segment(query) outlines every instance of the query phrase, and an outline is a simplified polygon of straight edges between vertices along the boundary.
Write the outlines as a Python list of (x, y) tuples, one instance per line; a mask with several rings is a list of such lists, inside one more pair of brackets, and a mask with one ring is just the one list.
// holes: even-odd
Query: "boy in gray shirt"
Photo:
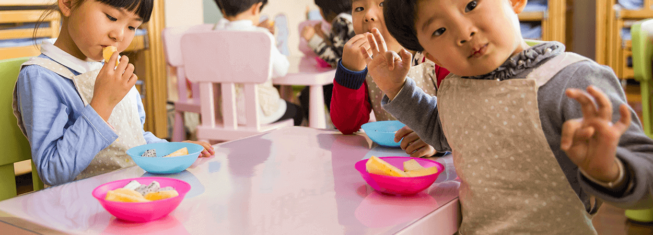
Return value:
[(457, 172), (462, 182), (460, 192), (463, 217), (460, 232), (466, 234), (546, 233), (551, 234), (595, 234), (590, 215), (597, 211), (600, 203), (590, 204), (590, 195), (617, 206), (629, 209), (653, 208), (653, 141), (644, 135), (639, 120), (627, 104), (622, 88), (611, 70), (579, 55), (564, 52), (564, 44), (549, 42), (529, 47), (521, 36), (516, 15), (526, 6), (526, 0), (445, 1), (441, 0), (386, 0), (385, 7), (386, 25), (394, 37), (407, 49), (426, 52), (429, 59), (450, 70), (452, 74), (443, 81), (437, 98), (425, 94), (405, 75), (410, 63), (410, 54), (403, 50), (400, 54), (386, 50), (381, 34), (375, 31), (367, 36), (374, 55), (362, 52), (368, 59), (368, 69), (377, 84), (385, 92), (384, 109), (417, 132), (420, 137), (439, 151), (452, 151)]

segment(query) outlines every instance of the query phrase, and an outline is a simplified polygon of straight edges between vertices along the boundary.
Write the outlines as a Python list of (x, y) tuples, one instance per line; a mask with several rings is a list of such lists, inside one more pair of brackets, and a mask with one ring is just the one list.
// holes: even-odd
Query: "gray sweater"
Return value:
[[(588, 212), (595, 213), (598, 207), (591, 208), (590, 194), (613, 205), (627, 209), (644, 209), (653, 208), (653, 141), (644, 134), (641, 123), (635, 113), (631, 108), (632, 124), (621, 138), (617, 150), (617, 157), (624, 163), (626, 184), (619, 189), (607, 189), (593, 183), (583, 176), (576, 165), (570, 160), (560, 146), (562, 127), (565, 121), (582, 117), (581, 105), (564, 94), (567, 88), (585, 89), (590, 85), (594, 85), (606, 93), (613, 105), (613, 122), (620, 119), (619, 108), (621, 104), (627, 104), (625, 95), (619, 82), (612, 70), (608, 67), (600, 65), (592, 61), (581, 61), (568, 66), (562, 70), (538, 90), (538, 101), (540, 118), (543, 130), (549, 145), (571, 186), (585, 205)], [(400, 93), (390, 102), (387, 96), (383, 97), (382, 106), (396, 118), (414, 130), (420, 138), (440, 152), (451, 150), (442, 129), (437, 106), (437, 98), (424, 93), (409, 77)], [(528, 49), (510, 59), (514, 61), (525, 58), (532, 63), (518, 67), (509, 61), (493, 72), (485, 76), (466, 78), (467, 79), (511, 79), (524, 78), (535, 68), (565, 50), (562, 44), (555, 45), (562, 48), (551, 53), (539, 53), (537, 50), (556, 43), (546, 43)]]

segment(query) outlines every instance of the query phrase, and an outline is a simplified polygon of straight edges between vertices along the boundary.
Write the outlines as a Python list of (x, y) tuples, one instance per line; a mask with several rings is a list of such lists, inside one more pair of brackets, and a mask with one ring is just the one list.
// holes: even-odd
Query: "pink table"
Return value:
[(302, 85), (309, 86), (310, 92), (309, 103), (309, 126), (315, 128), (326, 128), (326, 124), (324, 106), (324, 99), (322, 87), (323, 85), (332, 84), (335, 76), (335, 69), (331, 68), (324, 68), (318, 67), (314, 58), (304, 57), (288, 57), (290, 65), (288, 73), (285, 77), (277, 78), (273, 79), (273, 83), (279, 85)]
[(192, 188), (178, 208), (168, 216), (156, 221), (143, 224), (123, 222), (110, 215), (91, 195), (91, 190), (104, 183), (121, 179), (150, 175), (137, 166), (47, 189), (0, 202), (0, 233), (9, 232), (13, 234), (56, 233), (91, 234), (313, 234), (454, 234), (460, 221), (459, 205), (457, 197), (459, 185), (450, 156), (436, 159), (445, 165), (446, 169), (429, 189), (417, 195), (409, 197), (395, 197), (377, 193), (367, 186), (354, 167), (355, 162), (372, 155), (379, 156), (405, 155), (402, 150), (378, 147), (363, 135), (342, 135), (334, 131), (297, 127), (289, 127), (262, 135), (216, 145), (216, 156), (199, 160), (186, 171), (168, 177), (181, 179), (191, 184)]

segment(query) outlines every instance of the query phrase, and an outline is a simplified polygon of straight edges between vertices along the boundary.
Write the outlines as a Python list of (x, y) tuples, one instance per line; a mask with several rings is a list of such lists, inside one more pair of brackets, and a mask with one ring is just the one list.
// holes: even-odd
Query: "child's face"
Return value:
[(389, 50), (398, 51), (401, 47), (399, 43), (391, 35), (388, 31), (384, 20), (383, 9), (384, 0), (352, 0), (352, 15), (354, 30), (356, 34), (362, 34), (367, 32), (371, 32), (372, 28), (377, 28), (381, 33), (385, 40)]
[(142, 24), (142, 20), (137, 14), (124, 9), (120, 9), (92, 0), (85, 0), (82, 4), (68, 12), (64, 8), (61, 12), (68, 17), (68, 30), (70, 37), (81, 53), (88, 58), (97, 61), (101, 61), (103, 48), (109, 46), (116, 46), (119, 52), (124, 51), (130, 44), (134, 37), (136, 29)]
[[(519, 27), (519, 23), (516, 12), (521, 11), (519, 7), (513, 8), (510, 0), (420, 0), (417, 5), (415, 25), (418, 40), (430, 57), (429, 59), (436, 61), (453, 73), (462, 76), (474, 76), (486, 74), (496, 69), (513, 55), (523, 51), (527, 46), (523, 40)], [(525, 4), (525, 0), (513, 1)]]

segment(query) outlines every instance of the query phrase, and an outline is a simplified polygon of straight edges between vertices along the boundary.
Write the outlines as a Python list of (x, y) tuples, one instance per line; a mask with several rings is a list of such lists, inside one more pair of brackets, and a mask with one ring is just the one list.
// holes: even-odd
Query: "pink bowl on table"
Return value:
[(397, 195), (414, 195), (426, 189), (432, 185), (440, 174), (444, 171), (444, 166), (438, 162), (426, 159), (407, 157), (379, 157), (379, 158), (400, 169), (403, 169), (403, 162), (413, 159), (417, 161), (422, 166), (426, 168), (436, 166), (438, 170), (437, 173), (429, 175), (416, 177), (398, 177), (373, 174), (368, 173), (366, 169), (366, 163), (368, 159), (366, 159), (359, 161), (355, 164), (355, 168), (359, 171), (364, 180), (375, 190), (383, 193)]
[[(190, 190), (191, 185), (181, 180), (171, 178), (159, 177), (144, 177), (142, 178), (136, 178), (113, 181), (99, 186), (93, 190), (92, 194), (108, 212), (119, 219), (135, 222), (146, 222), (159, 219), (167, 215), (175, 209), (180, 204), (184, 197)], [(171, 198), (147, 202), (117, 202), (104, 200), (108, 191), (124, 187), (124, 186), (134, 179), (141, 184), (149, 185), (152, 181), (157, 181), (161, 187), (172, 187), (178, 192), (179, 196)]]

